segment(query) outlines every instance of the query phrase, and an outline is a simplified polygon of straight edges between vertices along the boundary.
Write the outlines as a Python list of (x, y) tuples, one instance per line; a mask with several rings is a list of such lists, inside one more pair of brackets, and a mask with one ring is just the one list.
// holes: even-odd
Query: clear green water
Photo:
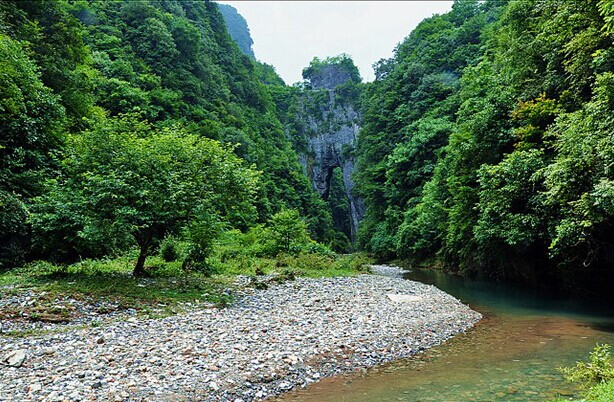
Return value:
[(413, 270), (406, 278), (434, 285), (458, 298), (484, 315), (484, 319), (471, 330), (454, 338), (446, 343), (414, 357), (379, 366), (363, 372), (328, 378), (305, 389), (291, 393), (278, 400), (285, 401), (444, 401), (448, 402), (475, 401), (547, 401), (558, 396), (571, 396), (577, 390), (565, 382), (556, 368), (573, 365), (577, 360), (585, 360), (597, 342), (614, 344), (614, 307), (603, 302), (488, 282), (456, 277), (432, 270)]

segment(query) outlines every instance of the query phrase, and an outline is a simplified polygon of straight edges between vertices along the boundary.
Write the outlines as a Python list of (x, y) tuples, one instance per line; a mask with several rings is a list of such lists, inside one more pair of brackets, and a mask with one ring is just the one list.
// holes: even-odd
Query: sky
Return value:
[(372, 81), (374, 77), (372, 65), (383, 58), (390, 58), (396, 45), (403, 40), (420, 21), (435, 14), (445, 13), (451, 9), (453, 1), (240, 1), (221, 0), (218, 2), (231, 5), (246, 19), (254, 42), (253, 49), (257, 59), (273, 66), (288, 85), (302, 80), (301, 72), (315, 56), (324, 58), (345, 53), (350, 55), (359, 69), (364, 81)]

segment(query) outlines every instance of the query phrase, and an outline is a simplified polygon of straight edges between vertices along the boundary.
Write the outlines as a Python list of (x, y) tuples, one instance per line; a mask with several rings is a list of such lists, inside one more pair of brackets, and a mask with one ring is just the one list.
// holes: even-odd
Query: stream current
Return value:
[(434, 285), (459, 299), (485, 316), (473, 329), (443, 344), (413, 357), (374, 367), (363, 372), (327, 378), (306, 388), (282, 396), (279, 401), (337, 402), (342, 401), (442, 401), (446, 402), (485, 401), (547, 401), (560, 396), (572, 396), (577, 390), (573, 384), (566, 383), (557, 368), (574, 365), (577, 360), (586, 360), (597, 342), (614, 344), (614, 306), (594, 300), (588, 300), (559, 293), (555, 294), (512, 285), (451, 276), (437, 270), (415, 269), (406, 274), (404, 278)]

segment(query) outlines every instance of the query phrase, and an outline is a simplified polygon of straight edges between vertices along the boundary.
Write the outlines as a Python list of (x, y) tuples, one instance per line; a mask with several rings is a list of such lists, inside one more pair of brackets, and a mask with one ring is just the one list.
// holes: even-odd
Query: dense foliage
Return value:
[[(311, 238), (329, 244), (341, 244), (348, 230), (347, 205), (337, 171), (328, 203), (316, 195), (299, 164), (297, 153), (307, 154), (305, 135), (310, 129), (304, 116), (320, 114), (329, 88), (343, 78), (347, 83), (335, 88), (335, 103), (351, 102), (365, 115), (357, 149), (345, 150), (358, 158), (355, 181), (368, 209), (358, 237), (363, 248), (383, 258), (401, 257), (417, 262), (441, 262), (449, 270), (536, 282), (559, 275), (568, 281), (613, 275), (614, 157), (611, 134), (614, 121), (614, 3), (610, 0), (571, 1), (531, 0), (519, 2), (463, 0), (455, 2), (451, 12), (426, 19), (397, 47), (393, 58), (376, 63), (376, 82), (362, 85), (358, 71), (347, 55), (315, 60), (303, 71), (304, 84), (288, 88), (271, 67), (244, 55), (228, 33), (223, 16), (212, 1), (57, 1), (1, 1), (0, 10), (0, 267), (7, 268), (37, 257), (64, 261), (124, 253), (135, 245), (147, 257), (162, 239), (174, 236), (188, 243), (185, 265), (194, 268), (205, 261), (220, 235), (233, 230), (260, 235), (280, 251), (293, 251), (289, 242), (276, 243), (271, 218), (294, 210)], [(346, 67), (333, 73), (331, 65)]]
[(397, 49), (394, 58), (378, 63), (376, 81), (370, 89), (365, 126), (361, 134), (359, 150), (361, 191), (367, 201), (368, 210), (361, 239), (365, 247), (383, 257), (404, 257), (419, 262), (437, 257), (448, 269), (535, 281), (555, 273), (610, 270), (614, 247), (612, 232), (612, 151), (614, 55), (611, 1), (564, 2), (545, 0), (517, 2), (456, 2), (451, 12), (424, 20)]
[(104, 256), (137, 244), (140, 252), (135, 274), (144, 274), (144, 261), (166, 232), (185, 231), (195, 244), (206, 250), (215, 237), (215, 229), (223, 222), (238, 228), (246, 228), (255, 221), (256, 213), (252, 200), (256, 188), (257, 173), (243, 166), (241, 160), (233, 154), (231, 149), (213, 140), (188, 134), (177, 128), (165, 128), (156, 133), (146, 124), (122, 119), (117, 121), (105, 121), (104, 125), (70, 138), (63, 164), (63, 176), (50, 182), (48, 192), (36, 200), (32, 221), (40, 237), (35, 240), (52, 254), (59, 251), (81, 255)]
[(201, 255), (222, 227), (245, 230), (284, 209), (296, 209), (306, 220), (311, 237), (328, 242), (333, 221), (324, 201), (319, 198), (301, 170), (296, 153), (286, 137), (267, 84), (284, 85), (271, 67), (254, 61), (242, 53), (230, 36), (215, 2), (82, 1), (4, 1), (0, 3), (1, 108), (0, 165), (0, 266), (7, 267), (35, 257), (69, 260), (120, 252), (137, 243), (145, 256), (167, 232), (190, 237)]

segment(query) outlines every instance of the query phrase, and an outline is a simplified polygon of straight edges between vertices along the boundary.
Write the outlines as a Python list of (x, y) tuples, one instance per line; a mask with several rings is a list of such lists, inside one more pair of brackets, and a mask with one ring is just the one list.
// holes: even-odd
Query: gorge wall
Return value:
[(299, 160), (315, 189), (324, 199), (328, 198), (334, 169), (339, 168), (342, 173), (345, 195), (349, 202), (350, 225), (351, 229), (350, 237), (353, 242), (356, 238), (359, 223), (364, 214), (364, 201), (354, 193), (353, 174), (355, 170), (354, 150), (362, 118), (358, 105), (360, 87), (353, 73), (341, 64), (325, 64), (305, 73), (308, 84), (299, 100), (298, 118), (302, 123), (299, 134), (303, 146), (299, 150)]

